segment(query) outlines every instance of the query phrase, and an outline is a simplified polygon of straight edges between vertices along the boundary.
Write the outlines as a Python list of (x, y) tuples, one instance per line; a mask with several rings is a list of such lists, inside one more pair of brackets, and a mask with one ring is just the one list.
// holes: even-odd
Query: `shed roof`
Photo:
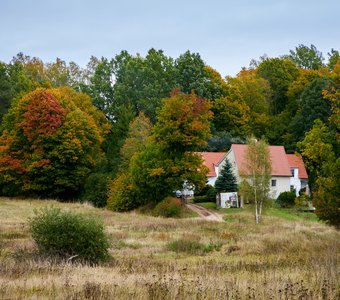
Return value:
[(308, 179), (308, 175), (305, 168), (304, 163), (301, 156), (296, 154), (286, 154), (290, 168), (296, 168), (300, 171), (298, 172), (300, 180), (301, 179)]
[[(286, 154), (283, 146), (268, 146), (269, 148), (270, 155), (272, 167), (272, 176), (287, 177), (291, 177), (291, 173), (290, 168)], [(238, 170), (244, 170), (246, 163), (245, 156), (247, 145), (236, 144), (232, 144), (231, 150), (234, 152), (236, 162)]]
[(225, 152), (197, 152), (202, 156), (204, 165), (209, 168), (209, 171), (207, 175), (209, 177), (216, 177), (217, 175), (215, 171), (215, 166), (219, 166), (220, 164), (224, 159), (227, 153)]

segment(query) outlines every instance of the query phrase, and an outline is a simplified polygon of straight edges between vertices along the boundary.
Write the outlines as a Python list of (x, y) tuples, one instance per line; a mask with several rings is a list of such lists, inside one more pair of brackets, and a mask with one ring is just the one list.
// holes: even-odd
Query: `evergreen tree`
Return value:
[(226, 162), (221, 171), (221, 173), (218, 177), (215, 183), (215, 188), (217, 192), (234, 192), (238, 190), (237, 181), (237, 180), (232, 170), (232, 166), (228, 159), (226, 159)]

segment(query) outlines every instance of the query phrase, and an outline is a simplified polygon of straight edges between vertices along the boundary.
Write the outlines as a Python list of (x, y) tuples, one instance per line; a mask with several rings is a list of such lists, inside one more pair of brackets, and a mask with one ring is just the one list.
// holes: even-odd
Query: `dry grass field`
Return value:
[[(0, 299), (184, 299), (340, 299), (339, 277), (340, 273), (340, 232), (330, 227), (316, 221), (314, 217), (306, 218), (277, 210), (271, 210), (264, 216), (263, 223), (255, 226), (253, 216), (249, 210), (226, 210), (225, 222), (214, 222), (204, 221), (197, 218), (177, 219), (165, 219), (142, 215), (137, 213), (115, 213), (82, 204), (67, 204), (54, 201), (32, 200), (16, 200), (0, 197)], [(100, 265), (93, 266), (57, 260), (39, 254), (28, 230), (27, 218), (33, 215), (33, 209), (51, 205), (65, 209), (100, 216), (104, 221), (111, 245), (111, 260)]]

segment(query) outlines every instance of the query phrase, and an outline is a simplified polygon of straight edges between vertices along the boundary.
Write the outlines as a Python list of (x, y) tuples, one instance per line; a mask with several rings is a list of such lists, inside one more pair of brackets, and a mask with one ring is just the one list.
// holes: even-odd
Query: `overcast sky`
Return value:
[(150, 48), (163, 49), (165, 54), (174, 58), (188, 50), (199, 53), (205, 62), (224, 75), (235, 75), (243, 66), (247, 67), (251, 59), (257, 59), (264, 54), (273, 57), (286, 54), (298, 44), (315, 45), (326, 57), (331, 48), (340, 49), (340, 0), (224, 0), (180, 0), (165, 1), (159, 0), (121, 0), (0, 0), (0, 61), (8, 62), (19, 52), (40, 58), (45, 62), (52, 62), (58, 57), (68, 62), (72, 60), (82, 66), (86, 65), (91, 55), (112, 58), (122, 50), (126, 50), (132, 54), (139, 53), (144, 56)]

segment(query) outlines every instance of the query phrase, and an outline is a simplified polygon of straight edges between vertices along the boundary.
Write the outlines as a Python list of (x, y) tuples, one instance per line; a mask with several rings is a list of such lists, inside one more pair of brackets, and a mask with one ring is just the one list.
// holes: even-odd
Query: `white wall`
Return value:
[(238, 170), (236, 166), (236, 160), (234, 154), (234, 152), (233, 151), (229, 151), (226, 158), (228, 159), (232, 166), (233, 172), (237, 179), (237, 183), (240, 184), (241, 180), (240, 176), (239, 175)]
[(215, 184), (217, 177), (207, 177), (208, 181), (208, 183), (206, 184), (210, 185), (215, 186)]
[(300, 195), (299, 194), (300, 189), (301, 191), (301, 180), (299, 178), (299, 170), (296, 168), (294, 168), (294, 177), (290, 177), (290, 185), (293, 186), (296, 191), (296, 196)]
[(276, 180), (276, 186), (274, 187), (270, 186), (270, 195), (272, 199), (277, 199), (280, 193), (288, 191), (290, 191), (290, 177), (272, 177), (270, 183), (271, 186), (272, 180)]

